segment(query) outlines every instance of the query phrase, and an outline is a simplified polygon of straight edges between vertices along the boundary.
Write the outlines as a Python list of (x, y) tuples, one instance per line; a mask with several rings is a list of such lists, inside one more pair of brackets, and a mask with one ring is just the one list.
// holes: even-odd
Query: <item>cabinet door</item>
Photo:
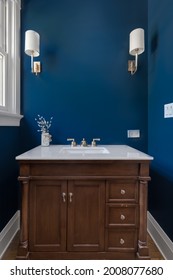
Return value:
[(79, 180), (81, 181), (75, 180), (77, 181), (69, 181), (68, 184), (68, 234), (67, 251), (104, 251), (104, 232), (105, 210), (105, 182), (103, 181)]
[(36, 180), (38, 181), (32, 181), (30, 185), (29, 210), (29, 241), (30, 251), (62, 251), (66, 250), (66, 216), (67, 202), (66, 198), (67, 194), (67, 181)]

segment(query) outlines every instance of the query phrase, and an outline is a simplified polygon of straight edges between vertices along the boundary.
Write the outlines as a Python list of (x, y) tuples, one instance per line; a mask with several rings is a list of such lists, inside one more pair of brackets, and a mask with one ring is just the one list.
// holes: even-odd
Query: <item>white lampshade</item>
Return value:
[(144, 42), (144, 29), (140, 28), (136, 28), (138, 29), (134, 29), (130, 34), (129, 39), (129, 54), (134, 55), (143, 53), (145, 49)]
[(29, 30), (25, 32), (25, 53), (30, 56), (36, 57), (39, 56), (40, 52), (40, 35), (36, 32), (32, 30)]

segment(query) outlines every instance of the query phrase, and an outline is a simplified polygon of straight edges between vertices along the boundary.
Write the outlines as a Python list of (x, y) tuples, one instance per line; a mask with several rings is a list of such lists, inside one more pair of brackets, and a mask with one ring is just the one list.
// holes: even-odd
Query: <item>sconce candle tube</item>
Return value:
[(33, 72), (33, 66), (34, 64), (33, 59), (33, 55), (31, 55), (31, 72)]
[(135, 57), (135, 65), (137, 71), (138, 61), (138, 54), (136, 52)]

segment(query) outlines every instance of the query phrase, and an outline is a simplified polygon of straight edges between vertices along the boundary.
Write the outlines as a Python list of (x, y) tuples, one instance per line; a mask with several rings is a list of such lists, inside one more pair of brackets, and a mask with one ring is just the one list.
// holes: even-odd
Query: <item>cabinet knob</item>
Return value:
[(120, 218), (122, 221), (125, 220), (125, 217), (122, 213), (120, 217)]
[(120, 244), (123, 245), (125, 243), (124, 239), (121, 238), (120, 240)]
[(66, 202), (66, 193), (64, 191), (62, 194), (62, 198), (64, 203)]
[(121, 189), (121, 194), (124, 195), (126, 193), (124, 189)]
[(72, 201), (73, 193), (70, 192), (69, 195), (69, 200), (71, 204)]

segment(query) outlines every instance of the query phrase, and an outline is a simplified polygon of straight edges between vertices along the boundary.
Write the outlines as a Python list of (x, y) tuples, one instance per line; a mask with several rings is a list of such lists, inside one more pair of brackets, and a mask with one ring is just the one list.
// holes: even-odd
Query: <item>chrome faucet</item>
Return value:
[(80, 145), (83, 147), (86, 147), (87, 145), (87, 143), (84, 137), (83, 140), (82, 140)]

